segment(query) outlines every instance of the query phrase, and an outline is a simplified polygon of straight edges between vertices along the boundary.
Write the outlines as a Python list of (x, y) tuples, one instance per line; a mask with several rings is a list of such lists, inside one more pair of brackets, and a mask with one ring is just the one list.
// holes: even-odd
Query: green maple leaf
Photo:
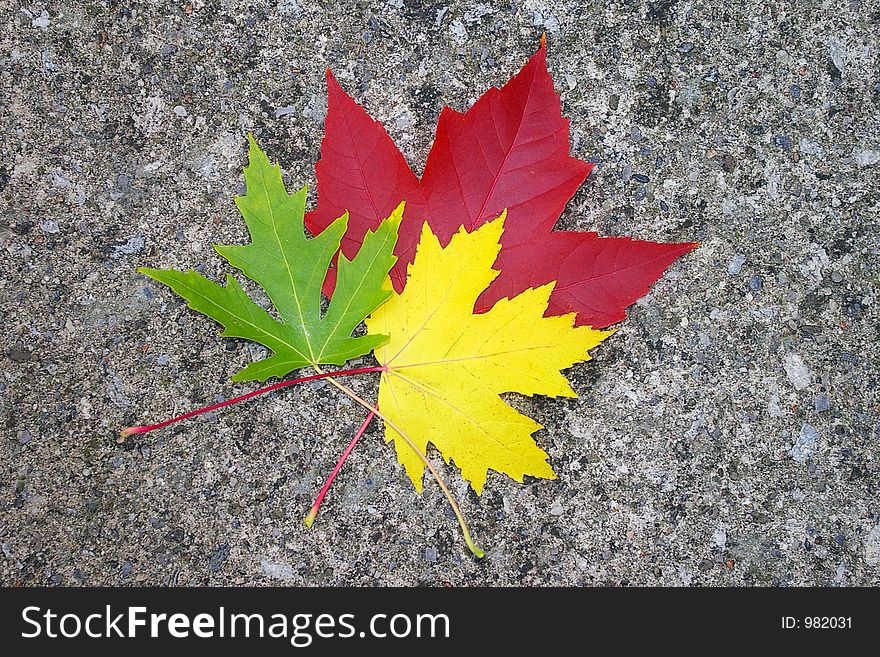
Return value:
[(325, 314), (321, 315), (321, 287), (332, 259), (347, 228), (348, 214), (341, 216), (315, 238), (308, 239), (303, 225), (307, 187), (293, 194), (286, 192), (278, 164), (273, 164), (249, 135), (249, 165), (245, 168), (246, 194), (234, 199), (246, 222), (253, 242), (242, 246), (215, 246), (216, 250), (231, 264), (264, 289), (278, 312), (281, 322), (252, 300), (232, 275), (227, 275), (225, 288), (192, 270), (185, 271), (142, 268), (138, 271), (166, 285), (188, 301), (189, 307), (210, 317), (224, 326), (221, 335), (254, 340), (273, 351), (270, 357), (250, 364), (232, 378), (236, 381), (259, 380), (283, 376), (294, 370), (310, 365), (327, 364), (341, 365), (350, 359), (366, 354), (385, 341), (387, 336), (366, 335), (352, 338), (352, 333), (363, 320), (391, 296), (391, 291), (381, 286), (396, 259), (393, 253), (402, 212), (402, 205), (373, 232), (368, 232), (357, 255), (351, 260), (340, 254), (338, 262), (337, 287)]

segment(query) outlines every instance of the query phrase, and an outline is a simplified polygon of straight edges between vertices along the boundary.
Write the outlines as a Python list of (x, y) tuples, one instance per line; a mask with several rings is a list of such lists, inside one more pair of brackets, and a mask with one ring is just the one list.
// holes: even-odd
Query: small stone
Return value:
[(753, 292), (757, 292), (761, 290), (763, 284), (763, 280), (761, 276), (756, 275), (752, 276), (749, 282), (749, 287)]
[(866, 149), (861, 149), (857, 148), (853, 150), (853, 156), (857, 164), (862, 167), (872, 166), (880, 163), (880, 150)]
[(736, 169), (737, 163), (736, 159), (728, 153), (720, 154), (717, 159), (719, 159), (721, 163), (721, 167), (724, 172), (731, 173)]
[(141, 253), (143, 251), (145, 244), (145, 238), (141, 235), (137, 234), (129, 238), (125, 244), (114, 246), (113, 258), (119, 258), (125, 255), (133, 255)]
[(695, 48), (695, 44), (692, 42), (684, 42), (679, 44), (678, 44), (676, 48), (679, 53), (686, 54), (691, 52)]
[(29, 361), (31, 356), (29, 352), (22, 347), (17, 345), (10, 348), (7, 354), (12, 361), (21, 363)]
[(124, 563), (121, 567), (121, 574), (124, 578), (128, 576), (132, 573), (133, 569), (132, 564), (128, 563)]
[(864, 540), (865, 562), (872, 567), (880, 566), (880, 524), (878, 524), (868, 533)]
[(786, 414), (781, 405), (778, 393), (775, 392), (770, 395), (767, 406), (767, 413), (773, 417), (781, 417)]
[(699, 569), (703, 572), (711, 571), (714, 565), (712, 561), (706, 559), (701, 561), (699, 565)]
[(812, 381), (812, 374), (809, 368), (798, 354), (794, 353), (788, 353), (784, 358), (783, 367), (789, 379), (796, 390), (802, 390), (810, 385)]
[(816, 444), (821, 435), (815, 428), (808, 424), (804, 424), (795, 443), (789, 451), (789, 455), (797, 462), (803, 463), (810, 459), (815, 451)]
[(425, 550), (425, 560), (430, 563), (436, 563), (438, 558), (438, 554), (436, 549), (432, 547), (427, 547)]
[(830, 276), (831, 280), (835, 283), (839, 283), (843, 282), (844, 278), (844, 277), (840, 272), (836, 271), (833, 271)]
[(747, 260), (747, 256), (743, 253), (739, 253), (734, 256), (728, 265), (728, 274), (733, 275), (738, 275), (741, 271), (743, 266)]
[(814, 408), (816, 412), (825, 412), (829, 411), (830, 407), (830, 402), (829, 398), (827, 394), (818, 394), (814, 399)]
[(629, 163), (622, 168), (621, 174), (621, 178), (624, 183), (628, 183), (632, 176), (632, 167)]
[(562, 516), (564, 512), (564, 508), (562, 506), (559, 502), (554, 502), (551, 507), (550, 514), (554, 516)]
[(847, 54), (845, 46), (839, 42), (836, 38), (830, 37), (828, 41), (828, 54), (831, 61), (842, 76), (846, 74), (846, 58)]
[(186, 108), (180, 105), (178, 105), (173, 108), (174, 113), (178, 116), (182, 118), (186, 117), (188, 114)]
[(223, 544), (216, 548), (209, 558), (209, 567), (212, 572), (218, 572), (221, 568), (223, 564), (228, 558), (230, 554), (230, 549), (228, 544)]
[(464, 43), (468, 40), (468, 34), (463, 22), (459, 19), (454, 19), (449, 25), (449, 29), (456, 43), (460, 45)]
[(32, 439), (31, 433), (27, 430), (20, 430), (17, 435), (18, 442), (23, 445), (28, 444)]
[(618, 95), (614, 94), (609, 96), (608, 105), (611, 110), (617, 110), (619, 105), (619, 101), (620, 99)]
[(40, 223), (40, 227), (42, 231), (48, 234), (56, 234), (60, 232), (60, 228), (58, 223), (53, 220), (45, 220)]
[(721, 80), (721, 76), (720, 72), (717, 68), (713, 67), (705, 77), (704, 75), (704, 80), (713, 84), (718, 84)]
[(818, 142), (806, 138), (802, 138), (798, 144), (798, 149), (802, 154), (823, 158), (825, 154), (824, 149)]
[(289, 580), (295, 578), (295, 573), (289, 564), (273, 563), (265, 559), (261, 559), (261, 566), (264, 574), (271, 578), (281, 580)]
[(791, 84), (789, 88), (789, 92), (792, 97), (796, 99), (800, 98), (801, 94), (801, 91), (799, 86), (795, 84)]
[(633, 126), (630, 130), (630, 136), (631, 140), (635, 142), (639, 142), (642, 138), (642, 133), (639, 127)]
[(286, 116), (295, 112), (295, 107), (291, 105), (286, 105), (288, 106), (284, 106), (276, 108), (275, 113), (276, 118), (280, 118)]
[(782, 134), (774, 136), (774, 140), (775, 144), (784, 150), (789, 151), (791, 150), (792, 144), (790, 138)]
[(647, 175), (641, 174), (633, 174), (633, 179), (640, 183), (648, 183), (650, 179)]

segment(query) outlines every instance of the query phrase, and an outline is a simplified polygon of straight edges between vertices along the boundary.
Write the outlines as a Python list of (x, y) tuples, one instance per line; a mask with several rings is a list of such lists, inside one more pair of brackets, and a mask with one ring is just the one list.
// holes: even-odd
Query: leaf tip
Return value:
[(335, 77), (330, 67), (325, 67), (325, 78), (327, 86), (328, 94), (331, 100), (335, 97), (341, 95), (345, 96), (346, 95), (341, 86)]
[(316, 508), (312, 508), (308, 515), (305, 517), (303, 521), (307, 528), (311, 528), (316, 520), (317, 512)]
[(406, 200), (402, 200), (386, 220), (398, 228), (402, 220), (406, 205)]
[(248, 149), (248, 153), (249, 161), (253, 162), (255, 156), (262, 155), (266, 156), (260, 147), (256, 139), (251, 131), (247, 132)]

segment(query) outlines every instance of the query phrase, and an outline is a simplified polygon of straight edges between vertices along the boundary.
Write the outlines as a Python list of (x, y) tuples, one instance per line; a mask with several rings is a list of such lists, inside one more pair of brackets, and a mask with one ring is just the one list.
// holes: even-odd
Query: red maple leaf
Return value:
[[(674, 260), (697, 246), (693, 243), (662, 243), (619, 237), (600, 237), (594, 232), (552, 231), (565, 206), (594, 167), (569, 155), (569, 121), (561, 115), (561, 104), (546, 66), (546, 47), (544, 41), (525, 67), (500, 89), (489, 88), (464, 115), (447, 107), (442, 110), (434, 140), (421, 181), (416, 177), (382, 125), (371, 118), (340, 86), (327, 70), (329, 101), (320, 161), (316, 165), (318, 200), (316, 209), (306, 215), (306, 226), (317, 235), (345, 211), (351, 216), (341, 249), (349, 259), (357, 253), (366, 230), (375, 228), (404, 199), (407, 203), (395, 253), (400, 258), (390, 273), (395, 290), (402, 291), (424, 220), (445, 246), (462, 224), (470, 231), (508, 209), (506, 228), (495, 268), (502, 272), (478, 300), (474, 312), (486, 312), (499, 299), (557, 280), (546, 315), (577, 312), (577, 324), (602, 328), (626, 318), (625, 309), (644, 294)], [(329, 297), (335, 285), (335, 270), (331, 269), (323, 288)]]

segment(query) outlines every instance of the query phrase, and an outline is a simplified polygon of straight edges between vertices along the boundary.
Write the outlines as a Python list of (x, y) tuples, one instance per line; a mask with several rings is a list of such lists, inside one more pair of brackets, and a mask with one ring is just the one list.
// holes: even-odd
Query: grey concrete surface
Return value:
[[(877, 317), (880, 175), (880, 13), (873, 2), (655, 0), (568, 2), (237, 2), (12, 2), (0, 1), (0, 96), (2, 100), (0, 282), (3, 328), (0, 338), (0, 581), (5, 584), (616, 585), (874, 585), (880, 583), (880, 533)], [(559, 480), (516, 482), (492, 475), (481, 499), (468, 492), (452, 467), (442, 466), (488, 558), (472, 560), (435, 485), (418, 498), (374, 428), (351, 457), (313, 530), (301, 519), (362, 415), (329, 385), (307, 385), (138, 439), (116, 442), (120, 427), (151, 421), (251, 389), (227, 379), (259, 351), (219, 337), (216, 325), (134, 271), (137, 266), (197, 266), (216, 277), (226, 269), (209, 245), (246, 240), (231, 198), (242, 186), (246, 131), (251, 130), (295, 185), (313, 182), (326, 104), (323, 71), (327, 66), (388, 130), (420, 171), (443, 103), (462, 110), (490, 85), (504, 83), (536, 48), (542, 30), (548, 34), (549, 64), (572, 122), (573, 152), (600, 165), (567, 209), (559, 226), (643, 238), (702, 242), (702, 247), (676, 264), (588, 363), (568, 373), (581, 396), (576, 400), (511, 399), (547, 427), (536, 438), (550, 452)], [(375, 397), (374, 380), (355, 382), (362, 394)]]

